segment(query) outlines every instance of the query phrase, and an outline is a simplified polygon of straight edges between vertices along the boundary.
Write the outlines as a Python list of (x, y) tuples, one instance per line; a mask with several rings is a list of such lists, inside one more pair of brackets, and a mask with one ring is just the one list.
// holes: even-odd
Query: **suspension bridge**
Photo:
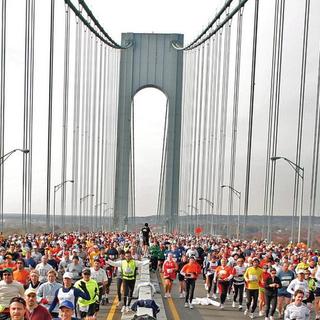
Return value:
[[(286, 217), (287, 241), (312, 243), (319, 214), (318, 178), (320, 134), (319, 89), (319, 23), (316, 13), (319, 8), (317, 1), (291, 1), (277, 0), (268, 2), (256, 0), (226, 1), (199, 35), (186, 44), (182, 33), (123, 33), (119, 43), (107, 32), (109, 26), (100, 21), (85, 1), (28, 1), (16, 8), (10, 1), (2, 0), (1, 15), (0, 158), (0, 209), (2, 232), (5, 228), (6, 215), (14, 202), (21, 220), (21, 229), (30, 232), (37, 213), (45, 216), (46, 229), (54, 231), (68, 227), (74, 230), (97, 230), (111, 227), (117, 229), (134, 228), (136, 213), (134, 114), (133, 97), (146, 87), (157, 88), (166, 95), (166, 106), (160, 174), (154, 225), (160, 225), (168, 231), (194, 232), (198, 228), (203, 232), (239, 238), (249, 237), (248, 230), (252, 216), (260, 216), (258, 237), (274, 240), (274, 220), (281, 214)], [(22, 19), (15, 21), (18, 10)]]

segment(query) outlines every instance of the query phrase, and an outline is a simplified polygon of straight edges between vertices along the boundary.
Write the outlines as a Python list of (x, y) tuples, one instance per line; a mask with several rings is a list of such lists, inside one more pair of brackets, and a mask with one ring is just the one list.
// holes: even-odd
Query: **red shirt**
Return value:
[(163, 268), (164, 278), (169, 278), (173, 280), (176, 278), (176, 271), (178, 268), (177, 263), (174, 261), (172, 261), (166, 260), (163, 265)]
[(52, 318), (49, 312), (44, 306), (40, 305), (39, 305), (31, 312), (28, 310), (26, 310), (25, 318), (28, 320), (48, 320), (52, 319)]

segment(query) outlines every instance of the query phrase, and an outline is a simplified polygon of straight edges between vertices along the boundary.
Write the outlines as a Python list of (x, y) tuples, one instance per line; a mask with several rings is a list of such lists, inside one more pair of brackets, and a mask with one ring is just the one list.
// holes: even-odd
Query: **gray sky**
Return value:
[[(115, 1), (87, 0), (87, 4), (108, 33), (116, 40), (120, 42), (121, 32), (133, 32), (184, 33), (186, 43), (199, 34), (216, 13), (224, 1), (201, 0), (201, 4), (193, 1), (152, 1), (148, 0), (130, 1)], [(137, 108), (136, 121), (136, 166), (137, 215), (144, 215), (155, 211), (158, 191), (159, 172), (165, 100), (163, 95), (150, 89), (138, 93), (135, 102)], [(250, 213), (261, 213), (263, 205), (264, 170), (266, 143), (267, 114), (270, 82), (270, 72), (272, 48), (273, 12), (274, 1), (260, 1), (259, 49), (257, 65), (256, 100), (253, 151), (253, 159), (250, 202)], [(286, 2), (285, 32), (279, 139), (279, 154), (294, 160), (295, 156), (296, 130), (301, 53), (303, 13), (304, 0), (292, 0)], [(49, 0), (37, 0), (36, 5), (36, 51), (34, 141), (33, 212), (41, 212), (45, 210), (46, 174), (46, 148), (47, 92), (49, 36)], [(8, 5), (7, 78), (6, 134), (5, 151), (22, 146), (23, 103), (24, 25), (24, 8), (19, 0), (9, 0)], [(319, 39), (320, 21), (315, 13), (320, 11), (320, 1), (311, 0), (310, 43), (308, 57), (304, 135), (304, 143), (301, 162), (306, 167), (305, 206), (307, 211), (310, 188), (311, 158), (316, 95), (317, 57), (319, 50)], [(247, 126), (247, 112), (249, 88), (247, 69), (250, 64), (253, 0), (249, 0), (244, 13), (243, 69), (240, 102), (239, 137), (236, 187), (244, 192), (245, 157)], [(55, 81), (54, 98), (55, 104), (54, 123), (57, 130), (53, 143), (53, 185), (60, 183), (62, 87), (62, 60), (64, 15), (63, 1), (56, 1), (56, 32)], [(20, 212), (21, 204), (21, 183), (22, 167), (21, 154), (15, 154), (5, 164), (5, 212)], [(292, 206), (293, 174), (285, 163), (278, 164), (275, 209), (278, 213), (289, 214)], [(228, 174), (229, 151), (226, 158), (226, 178)], [(230, 150), (230, 135), (227, 139), (227, 150)], [(228, 125), (230, 128), (231, 118), (229, 113)], [(143, 111), (151, 111), (149, 116)], [(156, 119), (161, 121), (151, 122)]]

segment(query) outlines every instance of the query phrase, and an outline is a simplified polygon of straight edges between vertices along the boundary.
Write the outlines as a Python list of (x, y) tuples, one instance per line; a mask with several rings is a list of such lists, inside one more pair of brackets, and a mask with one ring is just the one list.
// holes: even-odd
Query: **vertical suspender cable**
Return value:
[[(1, 17), (2, 17), (1, 24), (1, 46), (0, 50), (1, 58), (0, 62), (1, 66), (0, 83), (0, 157), (4, 156), (4, 136), (5, 132), (4, 128), (5, 122), (5, 83), (6, 77), (5, 79), (6, 65), (6, 0), (2, 0)], [(3, 208), (4, 192), (3, 190), (4, 186), (4, 166), (0, 164), (0, 204), (1, 226), (1, 232), (3, 232), (4, 226), (4, 215), (3, 211), (4, 207)]]
[(28, 166), (28, 194), (27, 201), (28, 223), (27, 230), (30, 230), (31, 226), (31, 210), (32, 188), (32, 161), (33, 151), (32, 153), (33, 147), (33, 100), (34, 78), (34, 42), (35, 20), (35, 0), (31, 0), (30, 21), (30, 70), (29, 77), (30, 75), (29, 82), (29, 117), (28, 132), (29, 150), (30, 150)]
[(89, 30), (85, 26), (83, 35), (84, 37), (83, 53), (82, 84), (82, 94), (81, 117), (81, 139), (80, 143), (81, 147), (80, 168), (80, 188), (79, 219), (79, 232), (81, 231), (81, 227), (84, 221), (84, 206), (82, 201), (81, 203), (81, 198), (85, 196), (84, 182), (85, 172), (85, 132), (86, 110), (86, 103), (87, 73), (87, 57), (88, 49), (87, 51), (88, 41), (88, 36)]
[[(91, 83), (92, 77), (92, 41), (93, 35), (88, 31), (88, 46), (87, 51), (88, 49), (87, 58), (87, 77), (86, 104), (85, 129), (85, 146), (84, 177), (84, 185), (85, 195), (89, 195), (89, 191), (90, 191), (89, 187), (90, 161), (90, 139), (91, 117), (91, 95), (92, 81)], [(90, 208), (88, 199), (84, 202), (85, 214), (85, 222), (88, 227), (89, 224)]]
[(162, 155), (160, 167), (160, 176), (159, 183), (158, 198), (157, 209), (157, 213), (158, 221), (161, 213), (161, 209), (163, 192), (164, 177), (165, 169), (166, 149), (166, 136), (167, 126), (168, 106), (168, 98), (166, 102), (165, 121), (164, 130), (163, 134), (162, 149)]
[[(283, 36), (284, 22), (285, 6), (285, 2), (284, 0), (280, 2), (279, 24), (277, 42), (276, 70), (276, 76), (273, 91), (274, 91), (273, 110), (273, 120), (271, 124), (272, 134), (271, 151), (271, 156), (277, 156), (278, 132), (279, 113), (280, 95), (281, 78), (282, 68), (282, 58)], [(271, 167), (270, 177), (269, 196), (269, 206), (267, 232), (267, 237), (269, 241), (271, 241), (272, 235), (272, 223), (274, 203), (274, 193), (276, 174), (276, 162), (272, 160)]]
[[(301, 66), (300, 89), (299, 102), (298, 123), (297, 132), (296, 157), (295, 162), (297, 166), (300, 166), (301, 158), (301, 150), (302, 142), (303, 126), (304, 108), (305, 98), (304, 100), (305, 92), (306, 65), (307, 60), (308, 38), (309, 23), (310, 9), (310, 0), (306, 0), (305, 3), (304, 29), (303, 38), (303, 46)], [(295, 177), (294, 191), (293, 210), (293, 215), (297, 217), (298, 202), (299, 194), (298, 196), (299, 188), (299, 179), (300, 179), (298, 170), (296, 170)], [(293, 220), (292, 221), (292, 230), (294, 229)], [(301, 203), (303, 203), (303, 199), (301, 196)], [(293, 236), (293, 230), (292, 233)]]
[(52, 144), (52, 111), (53, 89), (53, 70), (54, 48), (54, 28), (55, 6), (55, 0), (51, 0), (50, 28), (50, 38), (49, 61), (49, 86), (48, 95), (49, 93), (48, 102), (48, 122), (47, 145), (47, 179), (46, 202), (46, 225), (48, 231), (50, 226), (50, 222), (51, 190), (51, 166)]
[(249, 205), (250, 179), (251, 169), (252, 142), (253, 122), (254, 105), (255, 85), (256, 64), (257, 48), (258, 29), (259, 7), (259, 0), (255, 0), (254, 23), (253, 41), (252, 56), (251, 79), (251, 87), (250, 98), (249, 115), (248, 136), (246, 173), (245, 192), (244, 212), (243, 229), (243, 234), (245, 239), (246, 233), (246, 228)]
[(135, 106), (133, 101), (131, 111), (131, 159), (131, 195), (132, 195), (131, 199), (132, 207), (131, 216), (133, 216), (135, 211), (135, 199), (136, 195), (135, 190), (136, 185), (135, 166)]
[(77, 17), (76, 20), (76, 29), (75, 52), (74, 91), (73, 126), (73, 131), (72, 170), (72, 178), (74, 182), (72, 185), (72, 207), (71, 211), (72, 215), (72, 227), (75, 228), (76, 216), (79, 208), (78, 204), (79, 176), (79, 138), (80, 116), (80, 111), (81, 101), (80, 97), (81, 75), (82, 48), (82, 24)]
[[(103, 75), (102, 98), (102, 120), (101, 133), (102, 137), (101, 142), (101, 158), (100, 175), (99, 196), (102, 202), (106, 202), (109, 206), (109, 203), (105, 201), (104, 187), (106, 167), (106, 160), (105, 162), (106, 156), (106, 130), (107, 132), (106, 125), (107, 110), (106, 105), (106, 87), (107, 83), (106, 79), (107, 75), (108, 60), (107, 57), (107, 47), (108, 46), (104, 45), (103, 54)], [(100, 217), (101, 225), (105, 225), (105, 219), (102, 223), (103, 215), (104, 211), (100, 208)]]
[(61, 172), (61, 183), (63, 183), (61, 189), (61, 226), (65, 228), (65, 218), (66, 202), (65, 204), (66, 196), (66, 185), (62, 182), (66, 181), (67, 165), (67, 158), (68, 136), (68, 110), (69, 88), (69, 67), (70, 45), (70, 10), (68, 5), (65, 5), (65, 27), (64, 60), (64, 73), (63, 96), (63, 109), (62, 132), (62, 149)]
[(309, 214), (308, 229), (307, 243), (309, 247), (312, 247), (313, 238), (314, 230), (313, 226), (315, 214), (315, 210), (317, 194), (318, 173), (319, 167), (320, 140), (320, 52), (319, 54), (318, 70), (317, 93), (316, 105), (314, 134), (313, 153), (312, 170), (311, 181), (310, 204)]
[(195, 187), (194, 196), (192, 204), (195, 208), (196, 212), (196, 227), (200, 226), (199, 225), (199, 209), (197, 204), (199, 197), (199, 177), (201, 169), (201, 163), (200, 165), (201, 157), (200, 158), (201, 153), (202, 125), (203, 103), (203, 92), (204, 66), (205, 46), (201, 46), (199, 53), (199, 63), (201, 67), (199, 71), (199, 83), (197, 87), (198, 96), (197, 103), (197, 116), (198, 114), (197, 123), (197, 129), (195, 143), (196, 148), (195, 173)]
[[(97, 130), (97, 152), (96, 167), (95, 186), (95, 190), (94, 194), (96, 195), (95, 210), (96, 223), (95, 227), (98, 231), (98, 225), (101, 229), (101, 210), (103, 210), (104, 202), (100, 196), (99, 189), (99, 184), (101, 176), (100, 175), (100, 168), (101, 158), (100, 160), (101, 152), (100, 154), (101, 148), (101, 127), (102, 119), (101, 115), (102, 99), (102, 88), (103, 54), (103, 45), (100, 41), (99, 64), (99, 69), (98, 92), (98, 112), (97, 119), (98, 123)], [(97, 221), (99, 216), (99, 222)]]
[[(30, 1), (26, 0), (26, 5), (25, 28), (25, 54), (24, 77), (24, 109), (23, 132), (23, 148), (26, 149), (28, 148), (27, 134), (28, 132), (28, 116), (29, 118), (28, 109), (28, 90), (29, 68), (29, 33), (30, 29), (29, 27), (30, 21), (29, 23), (30, 13)], [(26, 216), (27, 188), (27, 165), (28, 157), (23, 153), (23, 166), (22, 189), (22, 227), (26, 232)]]
[[(224, 59), (223, 66), (223, 80), (222, 95), (221, 108), (220, 131), (220, 141), (219, 160), (219, 164), (218, 185), (219, 191), (218, 206), (219, 214), (222, 215), (223, 203), (223, 193), (220, 186), (224, 183), (224, 174), (225, 156), (226, 134), (227, 115), (228, 101), (229, 70), (230, 50), (231, 19), (230, 22), (225, 27)], [(226, 231), (228, 237), (229, 235), (229, 224), (230, 218), (228, 214), (227, 218)]]
[[(218, 36), (217, 47), (217, 69), (215, 81), (216, 85), (215, 90), (215, 118), (214, 125), (215, 129), (214, 134), (214, 152), (212, 178), (212, 186), (215, 186), (217, 171), (218, 137), (219, 120), (220, 104), (220, 96), (221, 80), (220, 82), (221, 74), (221, 70), (222, 48), (222, 28)], [(213, 201), (216, 205), (216, 209), (217, 207), (217, 201), (218, 203), (220, 185), (217, 190), (217, 196), (215, 193), (216, 190), (215, 187), (212, 187), (212, 197)], [(221, 216), (219, 216), (219, 224), (217, 218), (217, 229), (219, 229), (215, 231), (221, 230)], [(218, 213), (217, 208), (216, 211)]]
[[(239, 97), (240, 75), (241, 57), (242, 35), (242, 27), (243, 13), (243, 9), (240, 9), (238, 14), (237, 29), (236, 51), (235, 64), (234, 92), (233, 103), (232, 133), (231, 147), (230, 170), (230, 186), (234, 189), (235, 171), (237, 144), (238, 119)], [(234, 196), (232, 191), (230, 187), (229, 192), (229, 197), (228, 216), (232, 215), (233, 209), (233, 200)]]
[(265, 181), (264, 194), (264, 220), (262, 232), (262, 238), (264, 239), (268, 236), (269, 232), (268, 232), (270, 220), (268, 213), (269, 211), (269, 200), (270, 178), (270, 167), (271, 163), (270, 162), (271, 152), (272, 136), (274, 105), (274, 91), (276, 71), (276, 58), (278, 38), (279, 10), (279, 0), (276, 0), (275, 5), (274, 19), (273, 42), (273, 48), (271, 68), (271, 80), (270, 95), (269, 99), (270, 103), (269, 107), (268, 126), (268, 135), (267, 142), (266, 161)]
[(214, 146), (215, 136), (214, 134), (216, 129), (215, 126), (215, 122), (217, 110), (216, 105), (216, 93), (217, 79), (218, 57), (218, 53), (219, 41), (216, 35), (212, 40), (212, 55), (211, 59), (212, 63), (211, 70), (211, 77), (210, 100), (209, 104), (210, 106), (209, 129), (209, 142), (208, 159), (209, 169), (207, 181), (207, 194), (213, 204), (210, 208), (211, 217), (210, 232), (211, 234), (215, 234), (214, 221), (214, 206), (216, 205), (214, 197), (215, 192), (215, 174), (214, 176), (215, 168), (215, 157)]
[[(97, 99), (97, 92), (98, 70), (97, 68), (98, 64), (98, 39), (99, 38), (95, 37), (94, 41), (94, 55), (93, 60), (94, 58), (93, 75), (94, 79), (93, 80), (93, 93), (92, 112), (92, 116), (91, 141), (91, 146), (90, 150), (91, 156), (90, 179), (90, 194), (95, 194), (96, 201), (98, 199), (98, 195), (94, 193), (95, 189), (95, 173), (96, 139), (96, 121)], [(90, 197), (91, 219), (91, 230), (96, 231), (97, 224), (96, 210), (94, 206), (94, 201), (93, 197)], [(99, 203), (97, 201), (96, 205)]]

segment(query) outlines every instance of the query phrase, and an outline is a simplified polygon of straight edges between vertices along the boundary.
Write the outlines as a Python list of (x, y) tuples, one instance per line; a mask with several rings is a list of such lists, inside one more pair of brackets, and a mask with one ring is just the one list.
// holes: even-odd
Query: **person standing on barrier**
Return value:
[[(247, 269), (244, 275), (244, 278), (247, 286), (246, 290), (247, 302), (247, 307), (244, 313), (245, 315), (249, 314), (249, 316), (252, 320), (254, 317), (254, 313), (257, 306), (259, 293), (259, 283), (261, 283), (263, 270), (259, 267), (259, 259), (255, 257), (252, 261), (252, 266)], [(250, 307), (251, 307), (251, 311), (250, 314), (249, 312)]]
[(122, 279), (124, 290), (124, 305), (122, 311), (128, 312), (130, 310), (130, 306), (133, 294), (136, 278), (137, 272), (137, 268), (143, 265), (149, 264), (149, 260), (141, 261), (135, 260), (133, 259), (130, 251), (125, 252), (125, 259), (120, 261), (116, 261), (108, 260), (108, 264), (115, 267), (119, 267), (122, 275)]
[(186, 285), (185, 307), (190, 307), (188, 308), (193, 309), (192, 301), (194, 295), (195, 283), (199, 274), (201, 274), (201, 269), (200, 265), (196, 262), (196, 260), (195, 256), (190, 256), (189, 261), (182, 269), (180, 273), (185, 277)]

